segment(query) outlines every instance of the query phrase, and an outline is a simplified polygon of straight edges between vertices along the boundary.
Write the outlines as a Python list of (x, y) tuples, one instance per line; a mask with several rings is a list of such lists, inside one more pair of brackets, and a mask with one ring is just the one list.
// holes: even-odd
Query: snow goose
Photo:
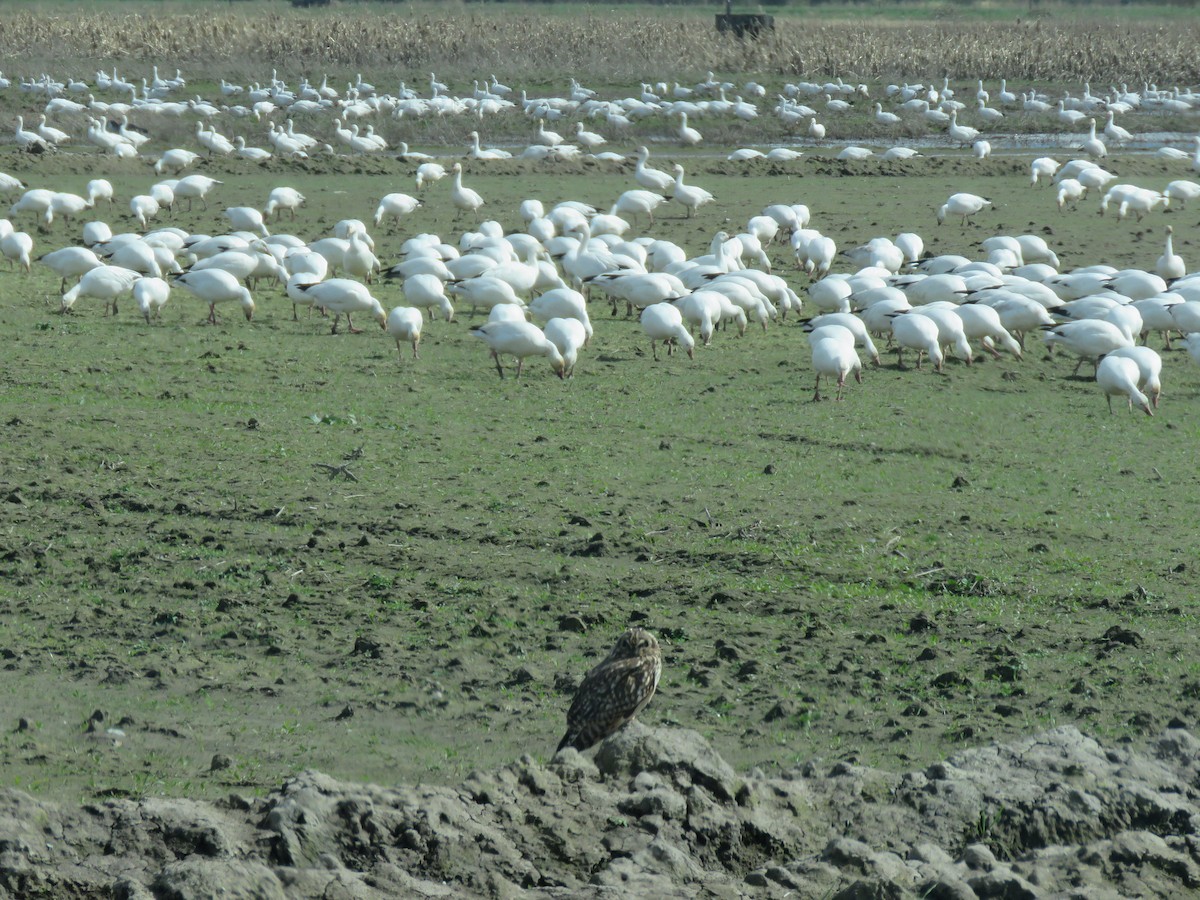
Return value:
[(997, 343), (1018, 359), (1022, 359), (1022, 349), (1019, 343), (1003, 325), (998, 312), (993, 307), (981, 304), (961, 304), (952, 310), (961, 318), (964, 335), (968, 340), (975, 339), (980, 340), (985, 349), (997, 360), (1001, 357), (996, 347)]
[(1096, 129), (1096, 123), (1094, 118), (1089, 118), (1090, 125), (1088, 137), (1084, 139), (1082, 143), (1077, 149), (1095, 158), (1102, 158), (1107, 156), (1107, 148), (1103, 141), (1097, 136)]
[(51, 198), (50, 205), (45, 214), (45, 220), (47, 225), (51, 224), (55, 215), (61, 216), (64, 221), (69, 221), (71, 217), (77, 216), (93, 206), (93, 200), (68, 192), (54, 192)]
[(208, 303), (210, 308), (208, 323), (217, 325), (215, 309), (217, 303), (238, 301), (248, 322), (252, 319), (255, 309), (254, 301), (248, 289), (243, 286), (236, 276), (220, 268), (210, 268), (197, 271), (193, 270), (177, 277), (174, 282), (182, 285), (193, 294)]
[(1185, 180), (1176, 180), (1169, 183), (1163, 192), (1174, 204), (1177, 200), (1179, 209), (1184, 209), (1188, 201), (1200, 198), (1200, 185), (1193, 181)]
[(523, 310), (525, 305), (509, 281), (487, 274), (470, 279), (449, 285), (445, 289), (460, 298), (462, 302), (471, 304), (473, 315), (481, 306), (489, 310), (497, 305), (508, 304), (515, 305)]
[(150, 324), (151, 318), (160, 318), (161, 310), (168, 300), (170, 292), (170, 286), (165, 280), (155, 277), (144, 277), (137, 280), (132, 286), (132, 296), (147, 324)]
[(547, 356), (554, 371), (560, 378), (564, 378), (565, 362), (559, 349), (537, 326), (525, 321), (510, 321), (490, 322), (471, 328), (471, 334), (486, 341), (500, 377), (505, 377), (500, 357), (503, 353), (517, 357), (516, 378), (520, 378), (525, 358), (536, 355)]
[(80, 277), (87, 272), (104, 264), (96, 255), (94, 251), (86, 247), (64, 247), (45, 254), (37, 260), (46, 265), (61, 278), (60, 293), (66, 291), (68, 279)]
[(193, 174), (180, 179), (174, 186), (173, 190), (176, 198), (188, 200), (188, 209), (191, 210), (193, 201), (199, 198), (207, 210), (207, 202), (206, 198), (209, 192), (215, 187), (224, 183), (203, 174)]
[(992, 151), (992, 147), (989, 141), (981, 139), (975, 141), (972, 145), (972, 151), (974, 156), (978, 159), (986, 159), (990, 157)]
[(917, 350), (917, 359), (916, 368), (920, 369), (923, 356), (928, 355), (938, 373), (942, 371), (944, 358), (941, 348), (940, 334), (938, 324), (928, 316), (915, 315), (910, 312), (893, 312), (889, 314), (893, 336), (897, 345), (898, 363), (903, 366), (903, 349), (908, 348)]
[(350, 232), (347, 248), (343, 260), (343, 270), (348, 275), (361, 278), (368, 284), (372, 283), (374, 275), (382, 269), (381, 262), (374, 253), (364, 234), (358, 231)]
[(964, 320), (958, 316), (956, 307), (952, 305), (948, 307), (939, 303), (914, 307), (909, 316), (927, 316), (937, 325), (939, 345), (943, 348), (943, 357), (947, 348), (952, 348), (955, 356), (970, 365), (973, 363), (973, 352), (965, 333)]
[(947, 133), (950, 140), (964, 147), (973, 144), (980, 136), (980, 132), (976, 129), (969, 126), (959, 125), (957, 121), (957, 110), (953, 110), (950, 114), (950, 120), (948, 124)]
[(6, 194), (16, 190), (24, 190), (25, 186), (20, 180), (6, 173), (0, 172), (0, 194)]
[(43, 113), (39, 118), (39, 123), (36, 129), (36, 133), (49, 145), (57, 146), (70, 141), (72, 136), (61, 130), (47, 124), (47, 117)]
[(1035, 186), (1039, 183), (1039, 178), (1044, 177), (1051, 180), (1058, 170), (1060, 165), (1057, 161), (1049, 157), (1040, 157), (1033, 160), (1031, 164), (1031, 186)]
[(1166, 230), (1166, 239), (1164, 252), (1156, 262), (1156, 273), (1168, 283), (1181, 278), (1186, 274), (1186, 266), (1182, 257), (1174, 252), (1172, 240), (1173, 234), (1173, 226), (1168, 226)]
[(637, 156), (637, 162), (634, 173), (634, 180), (646, 190), (657, 193), (665, 193), (673, 189), (675, 181), (673, 177), (665, 172), (647, 165), (650, 154), (648, 148), (643, 145), (638, 147)]
[(237, 157), (255, 162), (262, 162), (268, 160), (272, 157), (272, 153), (266, 149), (252, 146), (247, 146), (243, 136), (239, 135), (234, 138), (235, 149), (234, 153)]
[(1133, 135), (1126, 129), (1116, 124), (1114, 120), (1115, 112), (1111, 108), (1106, 111), (1107, 122), (1103, 130), (1104, 134), (1112, 140), (1118, 143), (1125, 143), (1133, 139)]
[(462, 167), (461, 163), (455, 163), (452, 170), (453, 174), (452, 187), (450, 196), (453, 204), (457, 210), (456, 218), (465, 212), (475, 213), (485, 202), (482, 196), (476, 191), (468, 187), (464, 187), (462, 183)]
[(568, 287), (551, 289), (533, 299), (528, 306), (530, 314), (536, 323), (544, 325), (552, 319), (574, 319), (579, 321), (584, 330), (584, 345), (591, 341), (593, 331), (585, 298), (581, 293)]
[(445, 177), (447, 173), (444, 167), (437, 163), (427, 162), (418, 166), (415, 176), (417, 190), (421, 191), (425, 184), (438, 181)]
[(386, 329), (386, 315), (380, 302), (372, 296), (366, 286), (354, 280), (342, 278), (335, 278), (329, 280), (311, 284), (296, 284), (297, 289), (304, 294), (312, 297), (314, 306), (333, 312), (335, 316), (330, 334), (337, 334), (341, 316), (346, 315), (349, 333), (362, 333), (353, 325), (352, 314), (365, 313), (375, 318), (381, 329)]
[(682, 347), (690, 358), (694, 358), (694, 340), (684, 324), (680, 310), (672, 304), (663, 302), (650, 305), (644, 308), (639, 319), (643, 330), (650, 338), (653, 357), (657, 360), (657, 342), (661, 340), (667, 348), (668, 355), (672, 355), (677, 344)]
[(836, 401), (841, 401), (847, 375), (853, 372), (858, 383), (862, 381), (861, 362), (855, 349), (855, 337), (849, 330), (839, 324), (830, 324), (815, 328), (809, 335), (810, 339), (813, 366), (816, 376), (813, 401), (818, 402), (822, 399), (819, 390), (820, 380), (822, 376), (836, 379), (837, 385)]
[(681, 144), (685, 146), (694, 146), (702, 141), (702, 134), (696, 129), (688, 125), (687, 111), (679, 111), (680, 123), (677, 133), (678, 138)]
[(1147, 415), (1153, 416), (1149, 398), (1139, 390), (1137, 382), (1140, 372), (1137, 364), (1134, 360), (1118, 356), (1109, 355), (1100, 360), (1096, 369), (1096, 381), (1105, 395), (1110, 414), (1113, 412), (1112, 403), (1112, 396), (1122, 396), (1126, 398), (1131, 412), (1135, 401)]
[(389, 193), (382, 197), (375, 211), (374, 219), (375, 225), (379, 226), (385, 216), (389, 216), (399, 222), (403, 216), (411, 214), (421, 205), (421, 201), (409, 195), (402, 193)]
[(1149, 397), (1154, 408), (1158, 407), (1162, 390), (1161, 381), (1162, 359), (1156, 351), (1146, 346), (1121, 347), (1110, 352), (1105, 358), (1120, 357), (1133, 360), (1138, 367), (1137, 387)]
[(947, 216), (961, 217), (964, 228), (968, 218), (986, 207), (992, 205), (992, 201), (977, 195), (960, 192), (950, 196), (946, 203), (939, 207), (937, 214), (938, 225), (942, 224)]
[(405, 298), (410, 306), (419, 310), (428, 310), (431, 320), (435, 315), (435, 310), (441, 312), (446, 321), (453, 321), (454, 311), (453, 306), (445, 295), (447, 285), (435, 275), (427, 273), (416, 273), (405, 278), (402, 288)]
[(78, 283), (63, 295), (61, 309), (63, 313), (69, 312), (79, 297), (94, 297), (105, 301), (105, 315), (117, 313), (117, 299), (131, 291), (135, 282), (142, 277), (141, 273), (115, 266), (102, 266), (93, 269), (84, 274)]
[(293, 187), (281, 186), (271, 189), (263, 214), (270, 217), (277, 218), (282, 210), (289, 211), (291, 218), (295, 219), (296, 209), (302, 206), (307, 198)]
[(848, 312), (823, 313), (811, 319), (804, 323), (804, 330), (809, 331), (828, 326), (837, 325), (842, 327), (849, 331), (853, 337), (856, 346), (861, 345), (867, 353), (873, 365), (880, 366), (880, 356), (863, 320)]
[(696, 185), (685, 185), (683, 181), (684, 169), (682, 165), (675, 164), (673, 168), (675, 173), (674, 182), (674, 191), (671, 199), (683, 205), (687, 210), (686, 216), (690, 218), (698, 208), (707, 203), (713, 202), (714, 198), (710, 192)]
[(544, 327), (544, 334), (558, 349), (564, 361), (563, 375), (568, 378), (572, 377), (579, 350), (586, 345), (590, 335), (584, 328), (583, 323), (575, 318), (554, 317), (547, 321)]
[(32, 237), (27, 233), (19, 231), (10, 231), (0, 238), (0, 252), (9, 262), (11, 267), (18, 263), (28, 275), (31, 271), (33, 243)]
[(47, 151), (51, 146), (48, 142), (35, 132), (25, 129), (23, 116), (16, 116), (15, 141), (18, 149), (32, 153), (39, 153)]
[(1130, 334), (1113, 322), (1096, 319), (1086, 319), (1058, 324), (1046, 331), (1044, 338), (1049, 350), (1053, 350), (1056, 345), (1061, 345), (1079, 358), (1072, 375), (1076, 374), (1084, 361), (1090, 361), (1095, 364), (1105, 355), (1118, 348), (1133, 346), (1134, 342)]
[(239, 207), (228, 207), (222, 213), (229, 221), (233, 230), (238, 231), (244, 231), (257, 232), (264, 237), (268, 237), (270, 233), (264, 223), (263, 218), (263, 213), (254, 207), (243, 206)]
[(423, 317), (421, 310), (412, 307), (396, 306), (388, 314), (385, 324), (385, 331), (395, 340), (399, 359), (403, 359), (402, 343), (407, 343), (411, 345), (414, 360), (420, 358), (418, 349), (422, 331)]

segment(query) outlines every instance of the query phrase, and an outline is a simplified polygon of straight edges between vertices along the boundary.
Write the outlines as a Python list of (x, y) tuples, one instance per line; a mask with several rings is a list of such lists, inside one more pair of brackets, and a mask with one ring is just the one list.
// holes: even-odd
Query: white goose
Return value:
[(638, 184), (649, 191), (660, 193), (665, 193), (673, 189), (675, 181), (673, 177), (665, 172), (651, 167), (647, 165), (650, 153), (647, 147), (639, 146), (637, 153), (638, 160), (634, 172), (634, 177)]
[(1110, 414), (1113, 412), (1112, 396), (1122, 396), (1126, 398), (1131, 412), (1135, 400), (1143, 411), (1148, 415), (1153, 416), (1149, 398), (1138, 389), (1139, 368), (1133, 360), (1117, 356), (1107, 356), (1098, 362), (1095, 379), (1105, 395)]
[(255, 309), (254, 301), (248, 289), (243, 286), (236, 276), (220, 268), (210, 268), (197, 271), (189, 271), (177, 277), (174, 282), (182, 285), (195, 295), (209, 304), (210, 312), (208, 320), (210, 324), (217, 325), (215, 309), (217, 303), (237, 301), (241, 306), (247, 322), (252, 319)]
[(1089, 118), (1090, 127), (1088, 137), (1084, 139), (1082, 143), (1078, 149), (1092, 157), (1099, 158), (1107, 157), (1107, 148), (1103, 141), (1097, 136), (1095, 118)]
[(580, 292), (568, 287), (551, 289), (540, 295), (529, 303), (528, 308), (533, 320), (543, 326), (552, 319), (574, 319), (579, 321), (584, 330), (584, 347), (591, 340), (593, 329), (587, 309), (586, 300)]
[(461, 163), (455, 163), (452, 170), (453, 174), (453, 182), (450, 196), (453, 204), (457, 210), (456, 218), (465, 212), (475, 212), (486, 203), (483, 198), (477, 191), (462, 185), (462, 167)]
[(676, 164), (674, 168), (674, 192), (671, 199), (684, 206), (687, 210), (686, 216), (690, 218), (699, 207), (714, 200), (714, 196), (708, 191), (696, 185), (685, 185), (683, 181), (684, 169), (682, 165)]
[(853, 371), (858, 383), (862, 382), (861, 369), (861, 362), (855, 349), (855, 337), (849, 330), (839, 324), (829, 324), (815, 329), (809, 334), (812, 356), (812, 362), (816, 377), (813, 401), (817, 402), (822, 399), (819, 390), (820, 380), (823, 375), (835, 379), (837, 383), (836, 401), (841, 401), (846, 378)]
[(309, 285), (299, 284), (295, 286), (304, 294), (312, 297), (314, 306), (332, 311), (335, 315), (331, 333), (337, 335), (341, 316), (346, 315), (349, 333), (362, 333), (353, 324), (351, 316), (356, 313), (366, 313), (375, 318), (381, 329), (386, 329), (386, 315), (380, 302), (370, 294), (369, 290), (364, 284), (350, 279), (336, 278)]
[(421, 201), (409, 195), (402, 193), (390, 193), (382, 197), (375, 211), (374, 220), (375, 225), (379, 226), (385, 216), (389, 216), (399, 222), (403, 216), (410, 215), (421, 205)]
[(904, 348), (917, 350), (917, 359), (916, 368), (920, 369), (923, 355), (928, 355), (938, 373), (942, 371), (944, 361), (937, 323), (927, 316), (906, 312), (890, 314), (892, 330), (897, 346), (898, 362), (903, 365), (902, 356)]
[(78, 283), (63, 295), (61, 309), (63, 313), (68, 312), (79, 297), (94, 297), (105, 301), (105, 315), (117, 313), (117, 299), (131, 291), (133, 286), (143, 275), (135, 271), (116, 266), (102, 266), (93, 269), (84, 274)]
[(560, 378), (564, 378), (565, 362), (559, 349), (537, 326), (525, 321), (489, 322), (471, 329), (471, 334), (486, 341), (500, 377), (505, 377), (500, 357), (503, 353), (517, 357), (516, 378), (520, 378), (525, 357), (538, 355), (547, 357), (556, 375)]
[(680, 111), (680, 124), (677, 134), (681, 144), (685, 146), (694, 146), (702, 141), (702, 135), (698, 130), (688, 125), (687, 111)]
[(952, 195), (937, 211), (937, 221), (940, 226), (947, 216), (961, 217), (964, 228), (968, 219), (986, 207), (992, 205), (992, 201), (970, 193), (960, 192)]
[(291, 219), (295, 219), (296, 209), (302, 206), (306, 200), (305, 196), (296, 189), (288, 186), (279, 186), (270, 191), (266, 205), (263, 211), (264, 215), (277, 218), (282, 210), (286, 210), (290, 213)]
[(580, 349), (586, 345), (590, 334), (585, 331), (583, 323), (575, 318), (554, 317), (545, 323), (544, 334), (558, 349), (564, 361), (563, 377), (572, 378)]
[(105, 265), (96, 255), (94, 251), (86, 247), (64, 247), (41, 256), (39, 260), (61, 277), (60, 292), (66, 292), (68, 279), (80, 277), (92, 269)]
[(422, 331), (423, 317), (421, 310), (411, 307), (397, 306), (390, 311), (385, 322), (385, 330), (395, 340), (398, 352), (399, 360), (403, 359), (401, 343), (410, 343), (414, 359), (420, 359), (418, 349)]
[(1173, 226), (1168, 226), (1166, 230), (1166, 240), (1164, 252), (1156, 262), (1156, 273), (1166, 281), (1170, 282), (1182, 278), (1186, 273), (1186, 266), (1182, 257), (1173, 251)]
[(672, 355), (676, 345), (682, 346), (689, 358), (694, 358), (694, 339), (683, 323), (682, 315), (679, 309), (670, 303), (663, 302), (650, 305), (643, 309), (640, 320), (643, 331), (650, 337), (653, 357), (657, 361), (657, 342), (661, 341), (667, 347), (668, 355)]
[(148, 325), (153, 317), (157, 319), (161, 317), (161, 310), (169, 298), (170, 286), (165, 280), (155, 277), (143, 277), (136, 281), (132, 288), (132, 297)]
[(446, 285), (439, 277), (428, 273), (416, 273), (405, 278), (402, 288), (405, 298), (411, 307), (419, 310), (428, 310), (431, 320), (435, 315), (434, 310), (441, 312), (446, 321), (453, 321), (454, 311), (453, 306), (445, 295)]
[(1161, 379), (1162, 359), (1156, 351), (1146, 346), (1135, 346), (1115, 349), (1106, 358), (1120, 357), (1134, 361), (1138, 368), (1137, 387), (1148, 395), (1154, 408), (1158, 407), (1162, 391)]

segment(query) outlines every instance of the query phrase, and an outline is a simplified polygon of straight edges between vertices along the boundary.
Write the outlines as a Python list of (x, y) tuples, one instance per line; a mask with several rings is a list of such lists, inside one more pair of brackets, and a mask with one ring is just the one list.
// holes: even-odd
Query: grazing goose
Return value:
[(63, 313), (69, 312), (79, 297), (94, 297), (105, 301), (105, 315), (117, 313), (117, 299), (130, 292), (134, 284), (143, 275), (132, 270), (116, 266), (102, 266), (93, 269), (84, 274), (78, 283), (63, 295), (61, 309)]
[(80, 277), (90, 270), (104, 265), (103, 261), (98, 258), (93, 250), (86, 247), (65, 247), (45, 254), (38, 260), (53, 270), (61, 279), (60, 292), (66, 292), (68, 279)]
[(10, 230), (0, 238), (0, 252), (10, 263), (10, 267), (18, 262), (27, 274), (31, 272), (33, 241), (32, 237), (24, 232)]
[(683, 323), (682, 315), (679, 309), (670, 303), (661, 302), (644, 307), (640, 317), (641, 326), (651, 340), (653, 358), (657, 360), (657, 342), (661, 341), (667, 348), (668, 355), (672, 355), (676, 344), (682, 347), (690, 358), (694, 358), (694, 349), (695, 341)]
[(1156, 351), (1146, 346), (1121, 347), (1110, 352), (1105, 358), (1120, 357), (1134, 361), (1138, 368), (1137, 385), (1149, 397), (1154, 408), (1158, 407), (1162, 391), (1161, 381), (1162, 359)]
[(837, 385), (836, 401), (841, 401), (846, 378), (852, 371), (855, 375), (857, 383), (861, 383), (861, 362), (855, 349), (855, 337), (847, 328), (837, 324), (829, 324), (814, 328), (809, 335), (813, 366), (816, 376), (813, 401), (818, 402), (822, 399), (819, 388), (822, 375), (836, 379)]
[(195, 295), (209, 304), (210, 310), (208, 322), (213, 325), (217, 324), (215, 309), (217, 303), (237, 301), (241, 306), (245, 317), (250, 322), (255, 310), (255, 304), (249, 290), (243, 286), (236, 276), (219, 267), (186, 272), (175, 279), (175, 283), (182, 285)]
[(1138, 389), (1139, 368), (1134, 360), (1117, 356), (1107, 356), (1099, 361), (1096, 370), (1096, 381), (1105, 394), (1110, 414), (1113, 413), (1112, 396), (1124, 396), (1132, 412), (1134, 400), (1147, 415), (1154, 416), (1148, 397)]
[(1112, 322), (1096, 319), (1085, 319), (1056, 325), (1046, 331), (1044, 339), (1051, 351), (1056, 345), (1060, 345), (1080, 358), (1071, 374), (1076, 374), (1084, 361), (1091, 361), (1095, 364), (1106, 354), (1121, 347), (1129, 347), (1135, 345), (1132, 336), (1126, 331)]
[(375, 225), (379, 226), (385, 216), (389, 216), (399, 222), (403, 216), (411, 214), (421, 205), (421, 201), (409, 195), (402, 193), (390, 193), (382, 197), (375, 211), (374, 220)]
[(955, 193), (937, 210), (937, 221), (940, 227), (947, 216), (961, 217), (964, 228), (968, 219), (986, 207), (992, 205), (992, 201), (977, 195), (969, 193)]
[(294, 188), (286, 186), (282, 186), (271, 189), (263, 214), (267, 216), (277, 218), (282, 210), (286, 210), (290, 213), (291, 219), (295, 219), (296, 209), (302, 206), (307, 198)]
[(428, 162), (419, 165), (415, 175), (416, 185), (418, 191), (422, 190), (425, 184), (438, 181), (445, 177), (447, 173), (444, 167), (437, 163)]
[[(428, 310), (431, 320), (435, 315), (435, 310), (440, 311), (446, 321), (453, 321), (454, 313), (453, 306), (445, 295), (447, 285), (435, 275), (427, 273), (417, 273), (405, 278), (402, 289), (406, 300), (411, 307), (421, 310)], [(449, 288), (453, 290), (453, 284)]]
[(558, 349), (564, 361), (564, 377), (572, 378), (579, 350), (585, 346), (590, 337), (590, 332), (586, 331), (582, 322), (575, 318), (554, 317), (547, 321), (544, 327), (544, 334)]
[(560, 379), (564, 377), (565, 362), (558, 348), (536, 325), (523, 321), (512, 321), (490, 322), (471, 328), (471, 334), (486, 341), (500, 377), (505, 377), (500, 357), (503, 353), (517, 357), (516, 378), (520, 378), (525, 357), (540, 355), (548, 358), (555, 373)]
[(143, 277), (136, 281), (132, 288), (132, 297), (148, 325), (152, 318), (160, 318), (162, 308), (167, 302), (170, 292), (170, 285), (162, 278), (150, 277)]
[(593, 329), (587, 309), (586, 300), (581, 293), (568, 287), (563, 287), (547, 291), (534, 299), (528, 305), (529, 312), (535, 322), (544, 325), (554, 318), (566, 318), (578, 320), (583, 328), (585, 336), (584, 347), (592, 339)]
[(380, 302), (370, 294), (369, 289), (362, 283), (347, 278), (336, 278), (313, 284), (296, 284), (297, 289), (304, 294), (312, 297), (314, 306), (331, 311), (335, 314), (331, 334), (337, 334), (341, 316), (346, 315), (349, 333), (362, 333), (353, 324), (351, 316), (356, 313), (367, 313), (375, 318), (381, 329), (386, 329), (386, 315)]
[(409, 307), (397, 306), (390, 311), (385, 322), (385, 330), (396, 342), (399, 360), (403, 359), (402, 343), (408, 343), (412, 346), (413, 359), (420, 359), (418, 350), (423, 324), (423, 315), (420, 309)]
[(920, 369), (923, 356), (928, 355), (938, 372), (942, 372), (944, 359), (941, 347), (940, 335), (937, 323), (928, 316), (911, 314), (911, 312), (894, 312), (889, 314), (893, 335), (897, 345), (898, 363), (903, 366), (903, 350), (907, 348), (917, 350), (917, 359), (916, 368)]

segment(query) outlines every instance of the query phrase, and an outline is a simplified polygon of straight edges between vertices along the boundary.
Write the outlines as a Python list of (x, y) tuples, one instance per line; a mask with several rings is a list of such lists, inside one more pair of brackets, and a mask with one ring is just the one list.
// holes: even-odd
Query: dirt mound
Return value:
[(966, 751), (922, 771), (899, 775), (840, 763), (824, 773), (810, 766), (776, 779), (737, 773), (694, 731), (647, 728), (636, 723), (601, 745), (594, 762), (569, 749), (543, 767), (528, 757), (496, 771), (472, 774), (459, 788), (346, 784), (306, 771), (263, 800), (232, 797), (216, 805), (177, 800), (114, 800), (69, 810), (12, 790), (0, 792), (0, 889), (18, 897), (233, 898), (616, 896), (692, 897), (703, 890), (719, 896), (934, 897), (939, 898), (1177, 896), (1200, 887), (1197, 781), (1200, 743), (1186, 731), (1168, 730), (1143, 751), (1107, 748), (1067, 726), (1013, 744)]

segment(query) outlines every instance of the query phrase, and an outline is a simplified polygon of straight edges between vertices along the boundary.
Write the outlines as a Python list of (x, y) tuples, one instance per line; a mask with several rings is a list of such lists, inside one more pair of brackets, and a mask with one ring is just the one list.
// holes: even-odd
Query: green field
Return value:
[[(594, 303), (595, 339), (566, 383), (533, 359), (521, 381), (498, 378), (469, 314), (427, 324), (420, 361), (400, 356), (381, 332), (330, 336), (328, 320), (293, 313), (280, 289), (263, 286), (252, 324), (227, 311), (219, 328), (203, 324), (208, 308), (179, 289), (156, 325), (81, 299), (73, 316), (58, 315), (57, 278), (38, 265), (32, 276), (0, 271), (2, 531), (0, 539), (0, 683), (6, 695), (0, 742), (5, 784), (60, 798), (148, 794), (202, 796), (271, 789), (292, 771), (313, 767), (350, 780), (452, 782), (525, 753), (547, 759), (560, 737), (573, 686), (630, 622), (652, 629), (665, 648), (662, 688), (642, 718), (699, 729), (734, 766), (784, 767), (815, 758), (914, 767), (958, 748), (1070, 721), (1106, 740), (1141, 738), (1176, 720), (1195, 728), (1199, 690), (1195, 628), (1200, 372), (1179, 349), (1165, 355), (1163, 404), (1155, 418), (1109, 413), (1097, 387), (1060, 355), (1048, 360), (1033, 336), (1025, 361), (948, 362), (945, 374), (897, 368), (893, 353), (841, 402), (813, 403), (807, 342), (795, 318), (656, 363), (637, 324)], [(1140, 223), (1095, 216), (1095, 200), (1060, 216), (1050, 191), (1028, 188), (1027, 155), (978, 161), (954, 154), (896, 165), (837, 163), (823, 149), (796, 163), (736, 165), (711, 157), (687, 159), (689, 176), (719, 198), (690, 220), (673, 211), (654, 228), (695, 254), (771, 202), (806, 202), (816, 225), (844, 248), (909, 229), (923, 233), (929, 250), (977, 257), (984, 236), (1037, 232), (1060, 253), (1064, 269), (1093, 263), (1152, 268), (1169, 222), (1185, 260), (1198, 257), (1195, 210), (1160, 212)], [(411, 189), (411, 164), (340, 159), (258, 168), (226, 162), (202, 167), (225, 182), (209, 208), (159, 217), (194, 232), (220, 233), (222, 206), (263, 203), (271, 186), (290, 183), (311, 198), (298, 219), (273, 226), (313, 240), (346, 215), (368, 220), (382, 192)], [(582, 164), (469, 164), (467, 180), (489, 200), (484, 212), (513, 229), (521, 198), (581, 199), (604, 207), (633, 183), (626, 170)], [(72, 191), (107, 173), (123, 199), (152, 183), (147, 169), (67, 155), (33, 161), (8, 153), (0, 170)], [(404, 238), (421, 231), (457, 234), (443, 181), (401, 229), (374, 229), (379, 257), (393, 261)], [(967, 227), (935, 225), (934, 208), (955, 190), (977, 190), (1000, 205)], [(1122, 178), (1157, 187), (1188, 172), (1149, 157), (1111, 160)], [(84, 730), (94, 709), (127, 735), (120, 748)], [(77, 239), (75, 225), (38, 233), (37, 253)], [(783, 247), (771, 250), (778, 269), (801, 291), (806, 282)], [(375, 288), (385, 307), (403, 302), (396, 283)], [(130, 227), (121, 202), (106, 217), (119, 230)]]

